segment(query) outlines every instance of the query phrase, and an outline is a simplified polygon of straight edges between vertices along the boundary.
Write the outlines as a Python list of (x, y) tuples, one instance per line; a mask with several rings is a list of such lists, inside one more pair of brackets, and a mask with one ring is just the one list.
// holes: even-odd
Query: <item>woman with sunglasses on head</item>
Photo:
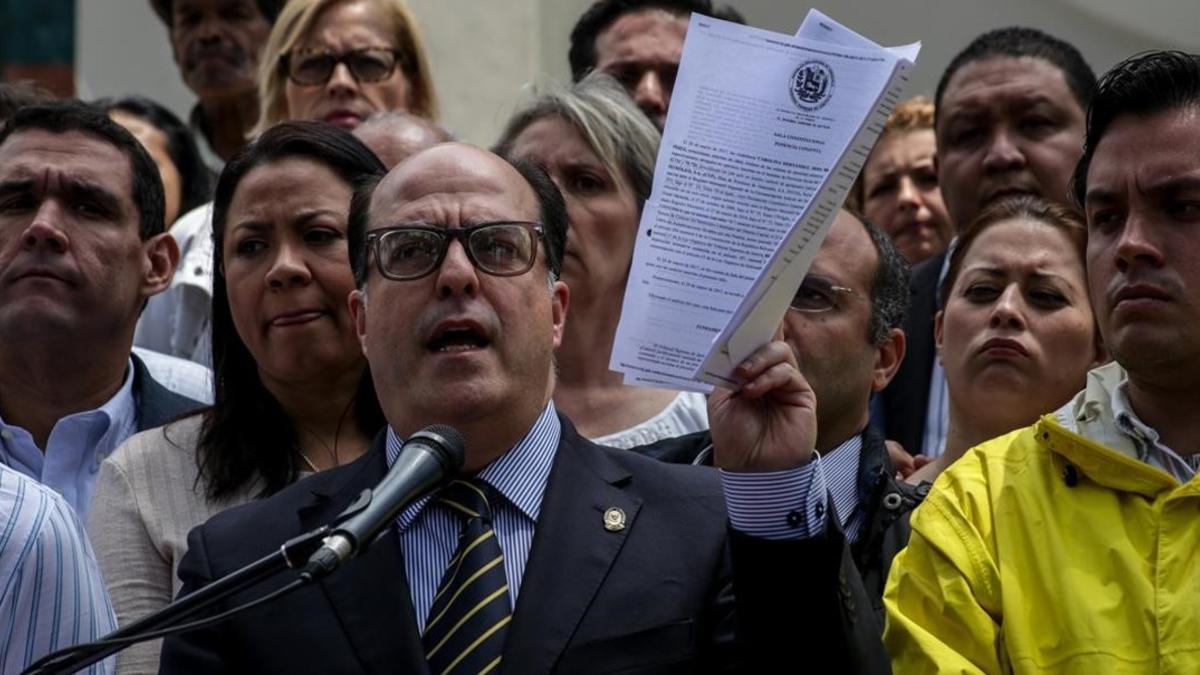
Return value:
[(611, 76), (595, 73), (568, 89), (547, 87), (513, 115), (495, 146), (498, 153), (544, 165), (565, 198), (570, 224), (562, 277), (571, 289), (571, 306), (562, 344), (556, 352), (558, 368), (554, 403), (584, 435), (601, 444), (627, 448), (708, 428), (705, 400), (699, 393), (626, 386), (620, 374), (610, 371), (608, 365), (619, 319), (643, 203), (648, 199), (660, 134)]
[(935, 341), (946, 375), (949, 398), (949, 422), (944, 452), (906, 479), (915, 484), (933, 480), (969, 449), (991, 439), (1033, 424), (1040, 416), (1059, 409), (1084, 387), (1087, 372), (1106, 360), (1088, 296), (1085, 269), (1086, 228), (1080, 216), (1066, 207), (1032, 196), (1016, 196), (990, 204), (959, 236), (941, 292), (940, 311), (935, 318)]
[[(302, 476), (352, 461), (361, 455), (384, 422), (346, 303), (354, 284), (347, 251), (347, 227), (352, 189), (361, 181), (384, 174), (384, 167), (372, 152), (349, 133), (321, 122), (288, 122), (273, 127), (230, 159), (219, 179), (214, 204), (215, 244), (212, 346), (215, 390), (214, 405), (201, 413), (132, 437), (102, 464), (88, 528), (121, 625), (164, 607), (179, 590), (175, 569), (186, 551), (188, 531), (226, 508), (274, 493)], [(120, 672), (157, 672), (160, 643), (135, 645), (121, 655)]]
[(266, 44), (260, 77), (261, 114), (256, 130), (260, 132), (284, 119), (314, 119), (352, 129), (373, 113), (389, 110), (405, 111), (433, 120), (436, 116), (436, 96), (421, 33), (413, 16), (403, 0), (293, 0), (284, 7)]

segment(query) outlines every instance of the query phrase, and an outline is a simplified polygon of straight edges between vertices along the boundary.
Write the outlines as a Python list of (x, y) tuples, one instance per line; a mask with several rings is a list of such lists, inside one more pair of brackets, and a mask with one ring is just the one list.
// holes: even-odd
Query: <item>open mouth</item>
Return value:
[(465, 352), (489, 347), (490, 341), (481, 331), (471, 327), (451, 327), (436, 332), (426, 345), (428, 350), (435, 353), (442, 353)]

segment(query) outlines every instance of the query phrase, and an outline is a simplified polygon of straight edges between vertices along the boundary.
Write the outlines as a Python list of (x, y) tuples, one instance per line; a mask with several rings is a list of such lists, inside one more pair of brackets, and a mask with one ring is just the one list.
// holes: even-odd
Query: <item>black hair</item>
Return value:
[(167, 151), (181, 179), (181, 195), (179, 216), (210, 201), (212, 197), (214, 176), (203, 160), (192, 132), (174, 113), (152, 99), (136, 95), (97, 100), (95, 104), (107, 112), (120, 111), (142, 119), (151, 124), (162, 132), (167, 142)]
[(48, 91), (39, 87), (34, 83), (23, 81), (19, 82), (0, 82), (0, 126), (18, 110), (25, 107), (55, 100), (55, 96)]
[(1042, 59), (1062, 72), (1067, 85), (1081, 110), (1087, 109), (1096, 81), (1095, 73), (1078, 50), (1070, 44), (1037, 29), (1025, 27), (1007, 27), (989, 31), (977, 37), (952, 59), (939, 80), (935, 95), (935, 117), (940, 114), (945, 91), (952, 77), (961, 69), (970, 63), (1000, 57), (1018, 58), (1027, 57)]
[[(255, 4), (260, 14), (269, 23), (273, 24), (281, 11), (287, 0), (255, 0)], [(153, 8), (160, 18), (167, 25), (169, 32), (173, 26), (173, 20), (174, 0), (151, 0)]]
[[(534, 193), (539, 205), (539, 216), (543, 229), (543, 241), (547, 268), (555, 280), (560, 277), (567, 236), (568, 219), (564, 200), (560, 192), (544, 168), (529, 162), (502, 156), (526, 181)], [(361, 182), (355, 191), (351, 203), (347, 237), (350, 257), (356, 284), (360, 289), (365, 285), (367, 274), (366, 234), (370, 225), (369, 212), (372, 195), (380, 179), (375, 179)]]
[(1084, 150), (1072, 176), (1071, 189), (1074, 202), (1083, 209), (1088, 170), (1098, 144), (1106, 131), (1115, 119), (1126, 114), (1145, 116), (1164, 111), (1187, 107), (1200, 107), (1200, 56), (1179, 51), (1152, 51), (1136, 55), (1117, 64), (1100, 79), (1087, 114)]
[[(326, 166), (352, 187), (365, 179), (384, 174), (385, 169), (375, 155), (351, 133), (326, 123), (310, 121), (287, 121), (270, 128), (257, 139), (235, 153), (218, 179), (213, 208), (214, 268), (211, 335), (215, 393), (213, 406), (206, 412), (197, 449), (197, 462), (207, 495), (214, 500), (232, 495), (250, 485), (261, 485), (259, 496), (271, 495), (295, 480), (300, 468), (297, 462), (298, 437), (295, 427), (277, 400), (262, 385), (254, 359), (234, 327), (227, 291), (222, 254), (227, 213), (239, 184), (255, 167), (289, 158), (305, 158)], [(368, 371), (364, 370), (354, 402), (354, 419), (365, 436), (372, 437), (385, 423)]]
[(94, 137), (115, 147), (129, 159), (132, 177), (131, 196), (139, 217), (139, 236), (144, 241), (164, 231), (164, 191), (157, 166), (139, 141), (129, 132), (111, 119), (100, 108), (72, 99), (63, 99), (20, 108), (0, 129), (0, 146), (14, 133), (29, 130), (40, 130), (58, 134), (75, 131)]
[(909, 281), (910, 277), (910, 266), (893, 241), (880, 227), (858, 214), (851, 212), (854, 217), (860, 221), (867, 232), (878, 255), (878, 265), (872, 279), (870, 290), (872, 309), (868, 330), (868, 340), (876, 347), (883, 345), (887, 340), (892, 329), (902, 328), (908, 310), (910, 295)]
[(744, 17), (735, 8), (722, 6), (715, 7), (710, 0), (598, 0), (587, 9), (572, 29), (570, 36), (570, 46), (568, 55), (573, 81), (579, 81), (595, 68), (597, 59), (595, 44), (599, 35), (624, 14), (652, 9), (660, 9), (686, 18), (693, 12), (739, 23), (745, 23)]

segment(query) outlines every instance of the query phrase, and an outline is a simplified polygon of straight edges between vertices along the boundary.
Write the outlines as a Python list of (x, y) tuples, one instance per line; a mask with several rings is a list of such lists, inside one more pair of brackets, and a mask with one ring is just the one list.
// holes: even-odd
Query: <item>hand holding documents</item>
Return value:
[(733, 368), (759, 346), (769, 342), (892, 109), (899, 100), (920, 44), (886, 50), (813, 9), (793, 37), (696, 15), (692, 16), (655, 171), (653, 194), (645, 204), (610, 367), (625, 374), (626, 383), (704, 391), (709, 384), (734, 383)]

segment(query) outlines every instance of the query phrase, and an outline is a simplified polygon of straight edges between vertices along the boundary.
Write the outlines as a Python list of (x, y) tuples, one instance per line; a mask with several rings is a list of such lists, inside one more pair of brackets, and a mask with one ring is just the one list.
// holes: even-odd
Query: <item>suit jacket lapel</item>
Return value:
[[(342, 627), (350, 645), (366, 672), (383, 673), (400, 672), (422, 674), (428, 671), (417, 627), (398, 538), (394, 530), (390, 529), (363, 555), (350, 561), (319, 583)], [(382, 432), (363, 458), (344, 470), (334, 480), (313, 487), (314, 504), (299, 511), (302, 530), (306, 531), (330, 523), (366, 489), (375, 487), (385, 474), (387, 469)]]
[[(642, 500), (623, 488), (631, 476), (595, 446), (579, 436), (567, 419), (563, 418), (562, 438), (548, 482), (529, 558), (521, 585), (503, 661), (508, 664), (520, 664), (520, 673), (549, 673), (566, 647), (609, 572), (631, 529), (635, 526)], [(625, 514), (624, 528), (610, 532), (604, 525), (604, 513), (615, 506)]]
[(135, 354), (131, 353), (134, 375), (133, 389), (137, 408), (136, 430), (142, 431), (164, 425), (184, 415), (205, 407), (202, 403), (183, 396), (167, 389), (155, 380), (142, 360)]

